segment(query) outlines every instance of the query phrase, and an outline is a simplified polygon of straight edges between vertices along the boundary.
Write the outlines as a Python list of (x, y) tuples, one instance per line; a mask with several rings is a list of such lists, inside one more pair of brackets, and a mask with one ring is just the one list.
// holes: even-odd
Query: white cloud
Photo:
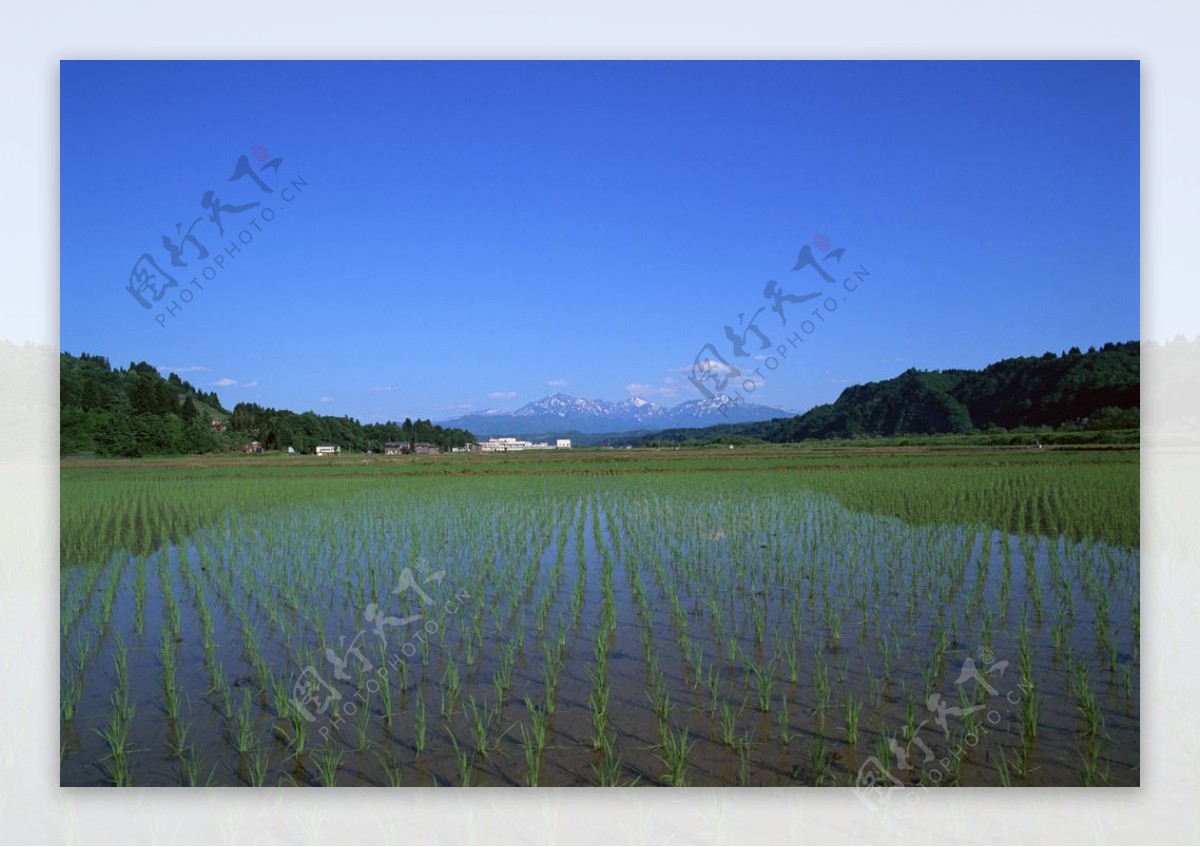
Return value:
[(733, 373), (734, 367), (715, 359), (707, 358), (696, 363), (677, 368), (668, 368), (667, 373), (681, 373), (690, 376), (694, 374), (701, 379), (708, 373), (716, 374)]
[(205, 371), (209, 370), (206, 366), (192, 365), (190, 366), (178, 367), (158, 366), (158, 370), (163, 373), (170, 373), (183, 374), (192, 372)]
[(387, 393), (393, 391), (393, 388), (390, 386), (375, 386), (368, 389), (368, 393), (375, 394), (380, 394)]
[(669, 398), (677, 396), (678, 391), (674, 387), (667, 385), (656, 386), (656, 385), (642, 383), (630, 383), (623, 389), (628, 393), (633, 395), (648, 396), (654, 396), (664, 398)]
[(318, 397), (318, 403), (326, 404), (333, 402), (334, 398), (326, 396)]
[(490, 392), (487, 396), (491, 399), (495, 399), (499, 400), (504, 399), (511, 399), (515, 397), (517, 393), (514, 391), (496, 391), (494, 392)]
[(569, 385), (568, 381), (564, 379), (556, 379), (548, 381), (548, 385), (552, 387), (565, 387)]
[(229, 387), (237, 385), (237, 381), (229, 378), (221, 378), (210, 383), (211, 386), (220, 387)]
[(252, 380), (245, 383), (241, 386), (246, 389), (257, 388), (258, 386), (257, 380)]

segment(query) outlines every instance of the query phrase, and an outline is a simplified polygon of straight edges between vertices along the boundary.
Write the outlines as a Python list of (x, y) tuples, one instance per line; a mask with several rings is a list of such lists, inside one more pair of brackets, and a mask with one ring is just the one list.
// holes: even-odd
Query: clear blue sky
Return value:
[[(668, 405), (701, 396), (686, 377), (705, 342), (746, 371), (763, 363), (735, 357), (722, 329), (766, 306), (756, 322), (776, 347), (817, 304), (787, 305), (787, 331), (762, 294), (769, 278), (791, 294), (817, 290), (845, 299), (751, 398), (797, 411), (834, 399), (846, 384), (888, 378), (908, 368), (978, 367), (999, 358), (1139, 338), (1139, 67), (1136, 62), (981, 63), (657, 63), (278, 63), (66, 62), (61, 77), (61, 348), (169, 368), (222, 398), (373, 421), (511, 408), (554, 391), (614, 400), (638, 394)], [(791, 266), (818, 234), (845, 250), (839, 272), (865, 265), (871, 276), (851, 295)], [(181, 283), (148, 311), (125, 288), (143, 252)], [(211, 253), (203, 262), (189, 243), (173, 269), (161, 238), (203, 216), (192, 231)], [(225, 206), (261, 202), (246, 212), (224, 212), (222, 238), (200, 202), (210, 188)], [(209, 281), (198, 275), (244, 231), (254, 238)], [(264, 194), (249, 178), (228, 181), (242, 155), (274, 192)], [(194, 298), (160, 326), (154, 317), (185, 288)]]

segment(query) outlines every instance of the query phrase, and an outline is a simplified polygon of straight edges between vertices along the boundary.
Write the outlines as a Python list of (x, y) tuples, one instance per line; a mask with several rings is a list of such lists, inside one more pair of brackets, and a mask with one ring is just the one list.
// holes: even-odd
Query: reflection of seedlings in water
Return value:
[(473, 765), (473, 756), (466, 750), (461, 749), (451, 727), (446, 724), (445, 729), (451, 741), (455, 756), (455, 760), (459, 774), (459, 783), (460, 787), (469, 787)]
[(601, 740), (601, 762), (599, 766), (593, 764), (592, 769), (597, 778), (598, 783), (600, 787), (614, 787), (619, 786), (623, 767), (621, 757), (614, 752), (612, 736), (605, 735)]
[(395, 747), (385, 747), (385, 751), (381, 753), (376, 751), (375, 755), (384, 773), (389, 787), (400, 787), (402, 783), (402, 777), (404, 765), (403, 758), (399, 750)]
[(1095, 737), (1086, 745), (1081, 756), (1082, 767), (1080, 771), (1080, 781), (1082, 786), (1089, 787), (1109, 783), (1110, 765), (1106, 762), (1102, 771), (1100, 767), (1101, 738)]
[(1004, 747), (1000, 747), (996, 756), (996, 768), (1002, 787), (1013, 787), (1012, 774), (1009, 765), (1007, 752)]

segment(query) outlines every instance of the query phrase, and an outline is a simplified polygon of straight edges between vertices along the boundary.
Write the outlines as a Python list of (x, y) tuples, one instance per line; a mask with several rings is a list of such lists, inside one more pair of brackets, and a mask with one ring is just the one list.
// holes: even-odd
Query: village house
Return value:
[(316, 446), (314, 453), (319, 456), (326, 455), (332, 455), (340, 453), (340, 447), (332, 444), (321, 444)]
[(261, 443), (257, 441), (252, 441), (242, 445), (241, 450), (244, 454), (261, 453), (264, 451)]

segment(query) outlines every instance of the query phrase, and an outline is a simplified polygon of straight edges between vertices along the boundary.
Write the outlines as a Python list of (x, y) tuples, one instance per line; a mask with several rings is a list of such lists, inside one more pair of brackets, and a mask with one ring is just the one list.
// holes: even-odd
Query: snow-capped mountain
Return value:
[(734, 405), (716, 398), (690, 400), (669, 408), (638, 396), (618, 402), (581, 398), (561, 393), (556, 393), (529, 403), (510, 413), (495, 413), (491, 410), (485, 413), (468, 415), (442, 422), (446, 425), (468, 429), (478, 437), (524, 434), (547, 434), (572, 431), (591, 434), (710, 426), (719, 423), (733, 423), (766, 420), (779, 417), (792, 417), (794, 413), (776, 408), (751, 404)]

